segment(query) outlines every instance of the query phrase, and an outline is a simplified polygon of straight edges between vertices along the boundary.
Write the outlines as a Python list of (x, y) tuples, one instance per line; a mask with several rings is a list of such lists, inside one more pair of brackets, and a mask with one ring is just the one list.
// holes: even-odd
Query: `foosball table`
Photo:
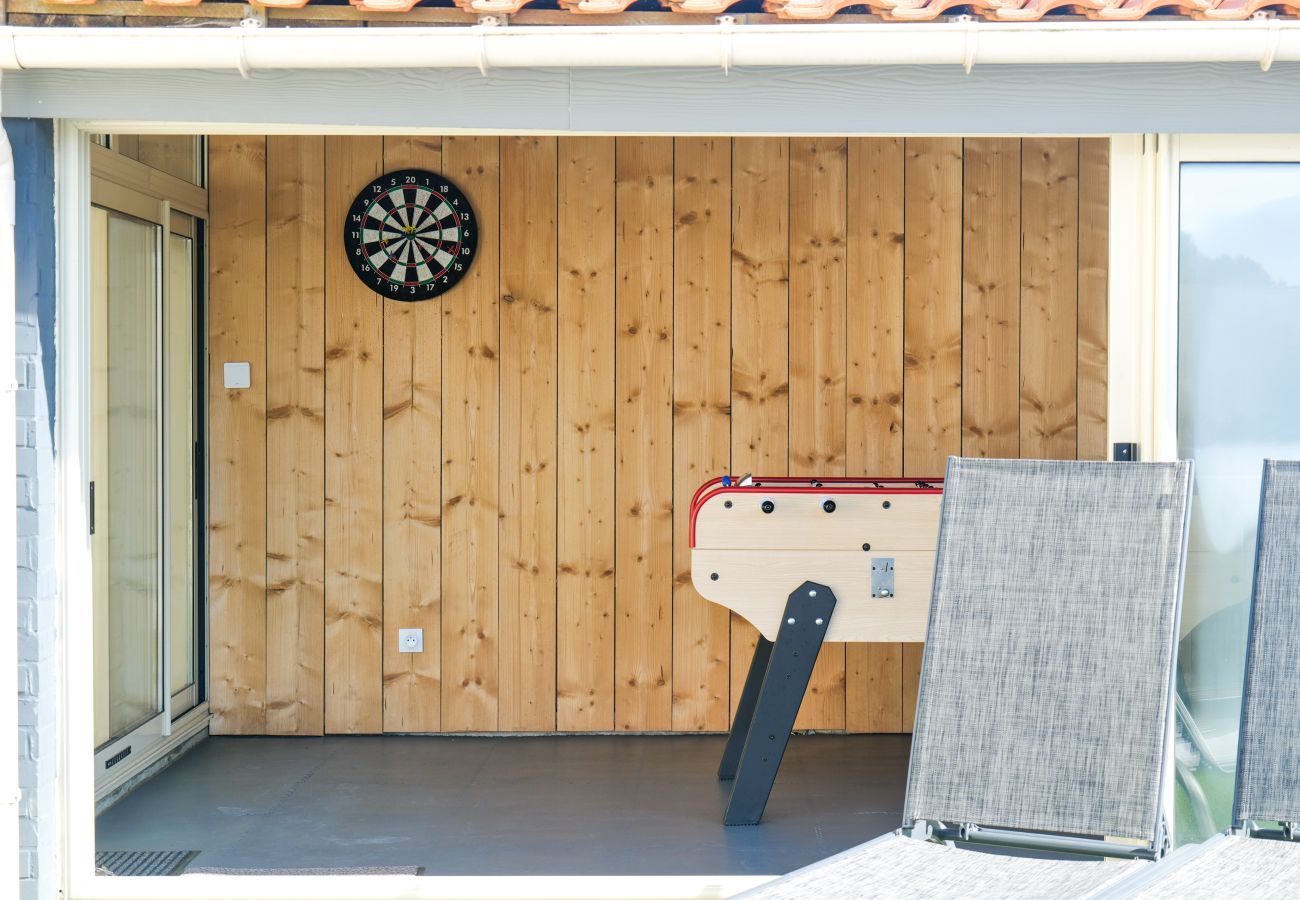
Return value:
[(753, 825), (760, 821), (822, 642), (923, 642), (929, 610), (943, 480), (722, 476), (700, 486), (691, 502), (690, 520), (692, 584), (704, 598), (732, 610), (753, 624), (760, 633), (719, 769), (719, 779), (733, 781), (724, 821), (728, 825)]

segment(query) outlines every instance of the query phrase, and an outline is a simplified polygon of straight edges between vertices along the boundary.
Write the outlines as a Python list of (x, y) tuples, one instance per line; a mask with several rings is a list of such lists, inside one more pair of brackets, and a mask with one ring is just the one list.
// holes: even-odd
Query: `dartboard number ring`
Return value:
[(477, 221), (467, 197), (456, 185), (442, 175), (423, 170), (407, 169), (384, 174), (361, 191), (351, 205), (344, 228), (344, 244), (350, 264), (358, 277), (378, 294), (391, 299), (410, 302), (433, 298), (451, 289), (469, 271), (477, 246)]

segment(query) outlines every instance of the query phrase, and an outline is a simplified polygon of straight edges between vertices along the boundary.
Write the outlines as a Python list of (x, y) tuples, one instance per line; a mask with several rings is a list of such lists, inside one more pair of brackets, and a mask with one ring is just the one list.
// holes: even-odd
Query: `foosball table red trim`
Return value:
[(766, 494), (807, 494), (852, 495), (892, 494), (903, 492), (922, 494), (942, 494), (943, 479), (923, 479), (883, 478), (873, 479), (838, 477), (815, 479), (804, 477), (784, 476), (757, 478), (749, 484), (724, 484), (724, 477), (720, 476), (704, 483), (695, 491), (691, 502), (689, 524), (689, 547), (694, 548), (697, 516), (705, 501), (723, 493), (734, 493), (743, 495)]

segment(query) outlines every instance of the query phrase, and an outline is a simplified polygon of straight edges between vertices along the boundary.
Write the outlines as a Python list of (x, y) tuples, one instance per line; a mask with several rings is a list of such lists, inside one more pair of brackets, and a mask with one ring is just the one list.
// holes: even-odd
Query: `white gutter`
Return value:
[(1257, 63), (1266, 71), (1274, 61), (1300, 61), (1300, 21), (1265, 19), (1236, 22), (1190, 21), (992, 23), (988, 22), (744, 25), (725, 18), (715, 25), (637, 26), (468, 26), (389, 28), (262, 28), (247, 23), (228, 28), (0, 28), (0, 69), (234, 69), (244, 74), (263, 69), (475, 68), (485, 73), (496, 68), (575, 67), (702, 67), (933, 65), (995, 65), (1010, 64)]

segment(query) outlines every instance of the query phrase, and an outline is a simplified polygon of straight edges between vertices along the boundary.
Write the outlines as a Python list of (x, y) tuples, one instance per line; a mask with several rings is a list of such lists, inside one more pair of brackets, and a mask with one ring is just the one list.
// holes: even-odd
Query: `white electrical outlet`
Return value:
[(399, 652), (406, 653), (418, 653), (423, 652), (423, 628), (401, 628), (398, 633)]
[(246, 389), (251, 387), (251, 365), (247, 362), (226, 362), (223, 367), (224, 387), (228, 389)]

